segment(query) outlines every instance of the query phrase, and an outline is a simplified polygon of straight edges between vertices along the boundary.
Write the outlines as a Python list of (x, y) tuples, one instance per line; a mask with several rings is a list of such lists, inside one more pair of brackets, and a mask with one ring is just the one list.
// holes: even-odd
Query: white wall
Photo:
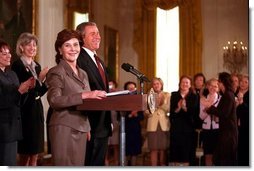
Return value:
[[(38, 27), (39, 49), (39, 61), (37, 61), (41, 64), (42, 68), (47, 67), (51, 68), (51, 67), (55, 65), (55, 55), (54, 44), (56, 39), (57, 33), (63, 29), (64, 27), (64, 17), (63, 0), (38, 0), (38, 13), (37, 11), (38, 19)], [(49, 105), (46, 99), (46, 93), (42, 98), (43, 105), (44, 109), (45, 119)]]
[[(226, 46), (227, 41), (231, 41), (231, 42), (235, 40), (239, 41), (243, 41), (248, 48), (248, 28), (249, 30), (248, 23), (248, 0), (202, 0), (203, 34), (203, 63), (202, 65), (204, 74), (208, 78), (217, 77), (218, 72), (227, 71), (223, 66), (223, 46)], [(248, 68), (245, 68), (243, 72), (248, 74)]]
[(56, 39), (57, 33), (63, 29), (64, 27), (64, 17), (63, 0), (39, 0), (38, 19), (38, 23), (39, 51), (39, 62), (42, 66), (43, 67), (47, 67), (45, 66), (51, 67), (55, 65), (55, 53), (54, 44)]

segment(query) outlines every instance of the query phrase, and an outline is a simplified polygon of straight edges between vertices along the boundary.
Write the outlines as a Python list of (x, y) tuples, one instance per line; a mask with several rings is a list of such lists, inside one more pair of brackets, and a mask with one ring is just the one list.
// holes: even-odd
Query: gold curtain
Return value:
[(188, 75), (192, 76), (197, 73), (202, 71), (202, 29), (201, 8), (201, 4), (200, 0), (183, 0), (179, 5), (179, 10), (180, 16), (179, 14), (180, 22), (180, 75)]
[(198, 72), (202, 72), (202, 35), (201, 4), (200, 0), (141, 0), (136, 4), (135, 25), (134, 34), (139, 38), (134, 40), (133, 45), (137, 52), (139, 56), (139, 64), (139, 68), (150, 78), (154, 77), (156, 68), (155, 60), (156, 56), (156, 8), (158, 7), (162, 9), (167, 10), (171, 9), (179, 5), (180, 31), (180, 72), (179, 70), (180, 75), (188, 75), (192, 76)]

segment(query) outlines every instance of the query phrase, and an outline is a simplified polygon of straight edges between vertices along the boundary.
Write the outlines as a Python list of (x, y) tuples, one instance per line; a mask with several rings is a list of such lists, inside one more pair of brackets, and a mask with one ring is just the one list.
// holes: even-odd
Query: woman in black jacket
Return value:
[(48, 72), (48, 68), (41, 70), (41, 65), (34, 60), (37, 53), (38, 40), (36, 36), (30, 33), (24, 33), (21, 34), (17, 42), (16, 49), (16, 53), (20, 58), (12, 63), (12, 70), (16, 72), (20, 82), (26, 80), (31, 77), (33, 77), (35, 81), (35, 85), (28, 91), (27, 96), (22, 96), (21, 101), (23, 104), (21, 108), (23, 139), (18, 142), (18, 152), (20, 155), (20, 165), (31, 166), (36, 166), (37, 162), (38, 154), (44, 152), (44, 118), (43, 107), (41, 97), (47, 92), (47, 88), (44, 82), (45, 77), (47, 72)]
[(187, 76), (181, 76), (179, 84), (179, 90), (171, 93), (170, 108), (170, 120), (171, 124), (170, 133), (170, 163), (173, 165), (188, 166), (195, 156), (194, 157), (195, 146), (194, 142), (196, 142), (194, 133), (195, 131), (194, 121), (198, 111), (198, 106), (199, 102), (198, 100), (198, 96), (192, 92), (191, 87), (191, 78)]
[(17, 75), (12, 70), (5, 68), (10, 65), (11, 59), (10, 46), (4, 41), (0, 39), (0, 114), (0, 166), (16, 166), (17, 143), (17, 139), (18, 140), (22, 138), (21, 124), (20, 107), (20, 100), (21, 94), (25, 94), (32, 85), (34, 80), (29, 79), (20, 85)]
[(217, 107), (213, 105), (205, 110), (209, 114), (211, 114), (219, 117), (219, 126), (220, 124), (218, 138), (213, 157), (214, 162), (213, 160), (214, 165), (219, 166), (232, 166), (237, 165), (237, 155), (238, 137), (237, 122), (236, 109), (236, 105), (235, 98), (233, 90), (233, 82), (231, 77), (229, 73), (223, 72), (219, 74), (219, 88), (222, 94), (221, 100), (220, 101)]

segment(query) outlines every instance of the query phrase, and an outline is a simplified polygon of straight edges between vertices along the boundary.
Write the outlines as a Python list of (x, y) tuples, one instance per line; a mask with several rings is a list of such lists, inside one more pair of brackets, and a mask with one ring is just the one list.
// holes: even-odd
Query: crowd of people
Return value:
[[(52, 166), (102, 166), (119, 165), (119, 153), (120, 115), (124, 115), (125, 119), (126, 143), (126, 165), (131, 166), (137, 166), (137, 156), (141, 154), (145, 141), (149, 152), (149, 166), (198, 166), (196, 152), (197, 146), (203, 148), (204, 158), (203, 166), (249, 166), (249, 77), (245, 75), (230, 74), (226, 72), (220, 72), (217, 78), (210, 78), (207, 82), (203, 73), (198, 73), (192, 77), (185, 75), (180, 77), (178, 90), (171, 92), (164, 91), (162, 79), (158, 77), (152, 78), (150, 91), (155, 94), (156, 107), (154, 111), (129, 111), (125, 112), (117, 111), (81, 111), (76, 109), (76, 105), (81, 105), (84, 99), (97, 99), (99, 104), (101, 99), (105, 99), (108, 92), (117, 91), (117, 84), (115, 80), (109, 80), (105, 65), (96, 52), (100, 48), (101, 37), (95, 22), (85, 22), (78, 25), (76, 30), (64, 29), (57, 34), (55, 45), (55, 57), (56, 65), (50, 69), (47, 67), (42, 69), (39, 63), (35, 61), (38, 45), (38, 40), (36, 36), (30, 33), (22, 33), (17, 40), (16, 52), (19, 58), (11, 64), (11, 50), (9, 44), (4, 40), (0, 40), (0, 129), (0, 165), (13, 166), (36, 166), (39, 154), (44, 152), (44, 112), (41, 97), (47, 93), (47, 99), (50, 106), (47, 119), (48, 148), (52, 156)], [(124, 85), (123, 90), (137, 91), (136, 83), (128, 80)], [(142, 121), (146, 126), (145, 134), (142, 133)], [(113, 163), (109, 161), (113, 152)]]

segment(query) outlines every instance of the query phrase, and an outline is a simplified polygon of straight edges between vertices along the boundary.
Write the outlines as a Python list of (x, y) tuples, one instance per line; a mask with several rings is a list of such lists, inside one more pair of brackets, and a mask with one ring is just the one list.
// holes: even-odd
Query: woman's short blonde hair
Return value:
[(19, 37), (17, 41), (16, 48), (16, 53), (18, 56), (22, 56), (23, 53), (21, 48), (19, 47), (22, 46), (22, 47), (28, 44), (33, 40), (37, 43), (35, 44), (38, 45), (38, 38), (34, 35), (30, 33), (26, 32), (25, 32), (23, 33), (19, 36)]

